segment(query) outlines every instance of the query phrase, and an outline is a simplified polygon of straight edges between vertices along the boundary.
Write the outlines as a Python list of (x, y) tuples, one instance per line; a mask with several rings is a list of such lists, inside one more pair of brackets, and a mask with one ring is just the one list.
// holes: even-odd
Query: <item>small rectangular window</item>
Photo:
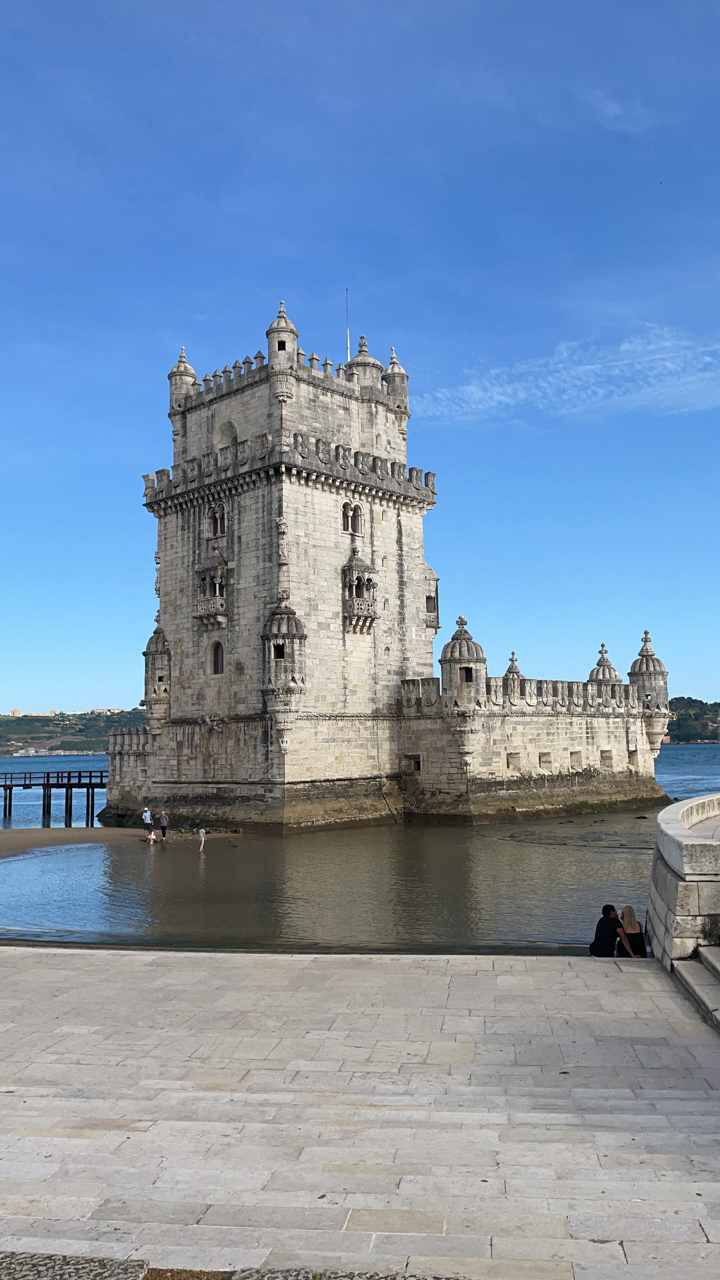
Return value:
[(436, 596), (432, 595), (428, 595), (426, 598), (426, 613), (433, 613), (437, 612)]
[(521, 771), (521, 754), (518, 752), (507, 752), (507, 765), (508, 771), (518, 773)]
[(285, 648), (284, 643), (276, 643), (273, 647), (273, 655), (275, 660), (281, 660), (285, 658)]
[(404, 756), (401, 760), (401, 766), (403, 774), (409, 774), (416, 773), (421, 771), (421, 762), (419, 756)]
[(459, 667), (459, 679), (460, 683), (473, 683), (473, 669), (470, 667)]
[(539, 752), (539, 767), (547, 772), (552, 772), (552, 755), (548, 752)]
[(612, 768), (613, 760), (613, 755), (612, 750), (600, 750), (600, 766), (606, 768)]
[(582, 751), (570, 751), (570, 764), (571, 770), (578, 771), (582, 770)]
[(277, 345), (278, 347), (278, 351), (285, 351), (286, 349), (286, 342), (283, 340), (279, 340)]

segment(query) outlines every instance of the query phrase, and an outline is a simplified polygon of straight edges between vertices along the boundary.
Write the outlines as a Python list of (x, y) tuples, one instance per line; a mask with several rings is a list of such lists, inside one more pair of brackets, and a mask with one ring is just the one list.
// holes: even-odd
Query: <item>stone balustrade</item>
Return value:
[(720, 792), (674, 804), (662, 810), (657, 819), (657, 841), (653, 864), (647, 920), (647, 927), (654, 953), (668, 971), (674, 962), (688, 958), (701, 946), (716, 946), (720, 941)]

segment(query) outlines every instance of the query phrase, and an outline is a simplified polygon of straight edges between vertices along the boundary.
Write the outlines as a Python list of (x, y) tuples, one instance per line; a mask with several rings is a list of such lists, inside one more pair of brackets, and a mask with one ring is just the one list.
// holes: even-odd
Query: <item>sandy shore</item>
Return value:
[[(61, 845), (93, 843), (102, 844), (111, 841), (115, 847), (133, 848), (146, 843), (144, 831), (139, 828), (117, 827), (103, 827), (87, 828), (76, 827), (72, 828), (29, 828), (0, 830), (0, 858), (14, 855), (34, 849)], [(195, 832), (174, 832), (167, 837), (167, 844), (197, 844), (198, 838)], [(156, 830), (158, 848), (162, 843)]]

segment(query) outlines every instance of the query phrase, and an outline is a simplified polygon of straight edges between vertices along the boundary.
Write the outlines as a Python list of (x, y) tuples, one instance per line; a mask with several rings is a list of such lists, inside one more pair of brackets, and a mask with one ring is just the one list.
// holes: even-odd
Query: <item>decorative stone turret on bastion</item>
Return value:
[(485, 706), (487, 670), (486, 658), (482, 647), (474, 641), (467, 629), (467, 619), (460, 615), (457, 620), (457, 629), (443, 648), (440, 660), (442, 683), (443, 708), (446, 712), (471, 711)]
[(658, 754), (662, 740), (667, 728), (669, 713), (669, 706), (666, 668), (660, 659), (655, 655), (648, 630), (645, 630), (641, 649), (628, 674), (631, 687), (636, 691), (639, 705), (642, 709), (645, 729), (654, 757)]

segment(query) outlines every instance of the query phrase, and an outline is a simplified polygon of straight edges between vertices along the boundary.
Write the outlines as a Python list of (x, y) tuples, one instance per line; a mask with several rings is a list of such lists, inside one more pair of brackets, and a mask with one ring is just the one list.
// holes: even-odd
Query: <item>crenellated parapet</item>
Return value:
[(414, 467), (409, 468), (403, 463), (297, 431), (291, 440), (284, 442), (274, 440), (266, 434), (222, 446), (217, 452), (194, 458), (143, 476), (145, 505), (150, 511), (175, 499), (187, 499), (203, 490), (203, 496), (214, 496), (215, 492), (242, 490), (243, 486), (269, 474), (286, 474), (291, 483), (321, 482), (342, 491), (347, 489), (371, 493), (430, 509), (436, 503), (435, 473)]
[(648, 632), (627, 684), (609, 660), (605, 646), (601, 646), (598, 662), (585, 682), (528, 678), (521, 672), (514, 652), (504, 676), (488, 676), (484, 651), (467, 630), (465, 617), (457, 620), (458, 629), (443, 649), (441, 658), (442, 690), (438, 680), (403, 680), (403, 715), (442, 715), (448, 717), (478, 716), (487, 714), (531, 716), (641, 716), (651, 749), (656, 755), (668, 722), (667, 672), (650, 648)]

